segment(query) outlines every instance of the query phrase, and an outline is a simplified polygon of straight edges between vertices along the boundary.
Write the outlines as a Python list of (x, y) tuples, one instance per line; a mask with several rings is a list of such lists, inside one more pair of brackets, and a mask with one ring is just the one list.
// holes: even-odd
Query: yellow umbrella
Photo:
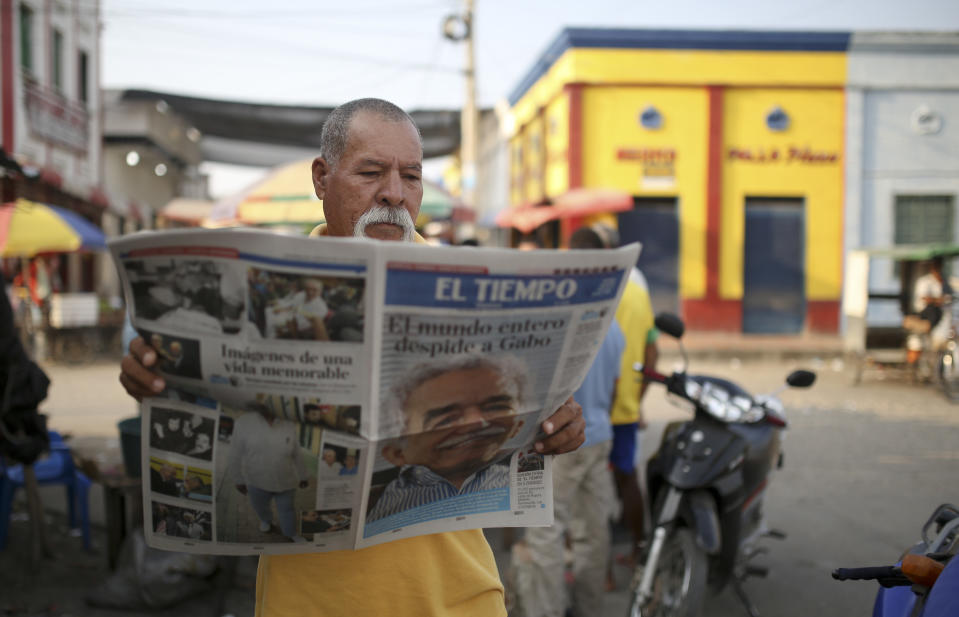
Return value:
[(104, 235), (100, 229), (76, 213), (57, 207), (33, 202), (20, 198), (16, 202), (3, 204), (0, 208), (0, 257), (32, 257), (41, 253), (71, 252), (83, 249), (90, 250), (104, 250), (106, 247)]

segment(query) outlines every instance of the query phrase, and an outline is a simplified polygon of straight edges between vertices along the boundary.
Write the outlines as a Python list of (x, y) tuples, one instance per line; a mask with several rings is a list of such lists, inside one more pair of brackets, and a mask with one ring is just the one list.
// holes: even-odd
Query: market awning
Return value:
[(205, 200), (182, 198), (177, 198), (172, 200), (160, 209), (159, 216), (165, 219), (182, 223), (199, 226), (203, 221), (209, 217), (213, 204), (211, 200)]
[(541, 225), (551, 220), (566, 218), (582, 217), (602, 213), (619, 212), (629, 210), (633, 207), (633, 197), (629, 193), (617, 189), (601, 188), (578, 188), (565, 192), (548, 203), (540, 202), (525, 204), (521, 206), (504, 210), (497, 215), (496, 224), (502, 227), (513, 227), (524, 233), (530, 233)]
[(305, 159), (274, 168), (261, 179), (238, 193), (216, 201), (204, 225), (217, 226), (228, 224), (255, 225), (311, 224), (322, 223), (325, 219), (322, 208), (322, 203), (315, 195), (312, 183), (311, 159)]

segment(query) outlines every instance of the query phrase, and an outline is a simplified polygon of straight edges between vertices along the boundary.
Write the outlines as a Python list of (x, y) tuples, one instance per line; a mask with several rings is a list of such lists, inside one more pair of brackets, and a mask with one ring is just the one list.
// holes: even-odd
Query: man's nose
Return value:
[(481, 428), (489, 424), (489, 420), (478, 405), (469, 405), (464, 408), (462, 419), (462, 423), (465, 425), (479, 424)]
[(404, 198), (402, 180), (398, 170), (392, 170), (385, 175), (381, 184), (377, 201), (380, 205), (389, 206), (398, 206), (403, 205)]

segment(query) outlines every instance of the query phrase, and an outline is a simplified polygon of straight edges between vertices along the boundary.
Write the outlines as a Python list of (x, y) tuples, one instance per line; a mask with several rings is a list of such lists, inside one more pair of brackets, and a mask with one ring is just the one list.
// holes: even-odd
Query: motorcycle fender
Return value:
[(697, 544), (709, 555), (717, 555), (721, 549), (721, 536), (718, 515), (713, 497), (707, 491), (693, 491), (685, 495), (691, 517), (690, 523), (695, 531)]

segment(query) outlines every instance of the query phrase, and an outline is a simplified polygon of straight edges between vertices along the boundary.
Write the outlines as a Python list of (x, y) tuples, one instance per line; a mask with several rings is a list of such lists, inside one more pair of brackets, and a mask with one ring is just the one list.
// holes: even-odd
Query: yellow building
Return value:
[[(644, 248), (638, 264), (648, 279), (657, 310), (680, 311), (690, 328), (752, 332), (838, 332), (843, 240), (843, 160), (847, 33), (623, 30), (570, 28), (563, 31), (510, 97), (516, 130), (511, 142), (511, 202), (515, 206), (541, 201), (580, 187), (614, 188), (633, 194), (633, 209), (615, 214), (623, 241), (641, 240)], [(565, 240), (583, 220), (562, 219), (559, 236)]]

